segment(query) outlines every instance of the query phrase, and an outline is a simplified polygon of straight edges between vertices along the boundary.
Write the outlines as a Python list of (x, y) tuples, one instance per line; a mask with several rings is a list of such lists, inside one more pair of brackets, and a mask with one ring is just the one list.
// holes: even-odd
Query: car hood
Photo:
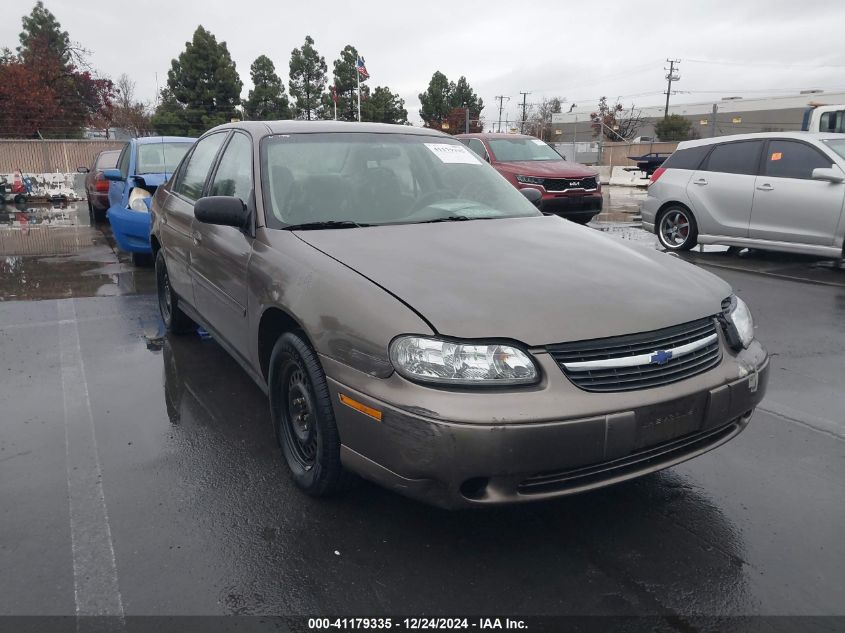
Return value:
[(714, 275), (670, 255), (617, 241), (593, 230), (550, 215), (538, 217), (295, 232), (300, 239), (370, 279), (418, 311), (440, 335), (464, 338), (508, 338), (533, 346), (648, 331), (690, 321), (720, 312), (721, 301), (731, 293), (730, 286)]
[(550, 160), (548, 161), (526, 161), (498, 162), (494, 164), (498, 170), (517, 175), (523, 175), (554, 178), (579, 178), (598, 175), (596, 171), (578, 163), (561, 160)]

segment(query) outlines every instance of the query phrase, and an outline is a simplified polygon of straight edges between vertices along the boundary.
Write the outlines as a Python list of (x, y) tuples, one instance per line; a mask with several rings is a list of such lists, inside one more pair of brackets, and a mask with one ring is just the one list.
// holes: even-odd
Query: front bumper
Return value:
[[(488, 423), (453, 422), (421, 407), (395, 407), (330, 377), (329, 383), (342, 442), (341, 457), (345, 467), (392, 490), (429, 503), (450, 508), (533, 501), (579, 493), (648, 474), (690, 459), (730, 440), (746, 427), (753, 411), (765, 394), (768, 376), (768, 358), (757, 342), (736, 357), (726, 353), (719, 367), (674, 385), (624, 394), (593, 394), (579, 391), (561, 375), (553, 377), (567, 383), (581, 400), (573, 406), (583, 409), (583, 403), (624, 403), (626, 397), (631, 406), (606, 406), (606, 410), (588, 415), (567, 416), (514, 423), (500, 423), (507, 412), (488, 405)], [(340, 392), (384, 412), (380, 422), (338, 403)], [(543, 393), (534, 392), (534, 397), (544, 399)], [(733, 373), (734, 379), (724, 380), (726, 374)], [(406, 382), (408, 390), (419, 388)]]
[(108, 217), (115, 240), (121, 251), (133, 253), (151, 253), (150, 235), (151, 223), (151, 214), (147, 212), (139, 212), (117, 206), (111, 206), (108, 211)]
[(545, 192), (541, 200), (540, 208), (543, 212), (552, 213), (563, 217), (576, 216), (594, 216), (601, 212), (603, 204), (603, 199), (601, 193), (580, 194), (564, 193), (553, 193)]

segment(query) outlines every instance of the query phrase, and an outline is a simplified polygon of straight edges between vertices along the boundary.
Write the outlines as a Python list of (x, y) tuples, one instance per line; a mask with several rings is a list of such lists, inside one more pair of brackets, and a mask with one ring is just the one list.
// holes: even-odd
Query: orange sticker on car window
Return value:
[(782, 159), (782, 152), (773, 152), (771, 156), (771, 160), (773, 161), (777, 161)]

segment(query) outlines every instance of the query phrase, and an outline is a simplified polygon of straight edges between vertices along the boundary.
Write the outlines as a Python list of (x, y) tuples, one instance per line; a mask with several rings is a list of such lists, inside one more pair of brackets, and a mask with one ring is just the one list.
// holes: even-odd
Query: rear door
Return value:
[(768, 142), (761, 176), (756, 177), (756, 187), (751, 218), (749, 237), (758, 239), (830, 246), (834, 244), (834, 235), (842, 213), (845, 199), (845, 184), (812, 180), (812, 171), (816, 168), (832, 168), (835, 160), (816, 147), (803, 141), (792, 139), (773, 139)]
[(760, 139), (716, 144), (700, 168), (693, 173), (687, 186), (687, 192), (694, 211), (700, 233), (736, 237), (747, 237), (754, 195), (755, 179), (758, 172), (763, 143)]
[(226, 131), (207, 136), (198, 141), (190, 153), (184, 160), (174, 178), (174, 182), (164, 203), (160, 234), (166, 257), (170, 282), (177, 295), (196, 307), (192, 279), (190, 273), (191, 262), (192, 234), (194, 220), (193, 207), (194, 202), (201, 197), (212, 165), (227, 135)]
[[(245, 358), (248, 354), (247, 299), (247, 267), (252, 248), (253, 237), (238, 228), (204, 223), (195, 220), (193, 226), (193, 241), (191, 259), (195, 298), (199, 312), (205, 317), (209, 325), (221, 335)], [(253, 190), (253, 150), (251, 137), (237, 130), (231, 137), (224, 150), (206, 191), (207, 196), (229, 196), (238, 198), (245, 204), (254, 209)]]

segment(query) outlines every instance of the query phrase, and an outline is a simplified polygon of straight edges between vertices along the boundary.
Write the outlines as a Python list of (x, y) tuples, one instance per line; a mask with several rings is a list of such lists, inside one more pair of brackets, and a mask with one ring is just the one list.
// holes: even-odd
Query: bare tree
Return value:
[(618, 100), (614, 105), (609, 105), (606, 96), (599, 99), (598, 110), (590, 114), (594, 136), (598, 138), (603, 135), (607, 140), (623, 142), (631, 140), (642, 126), (644, 122), (641, 115), (641, 110), (637, 110), (633, 103), (627, 111)]
[(552, 134), (552, 114), (560, 113), (565, 97), (556, 96), (558, 97), (544, 97), (540, 103), (529, 105), (526, 109), (525, 123), (524, 127), (525, 133), (533, 135), (543, 139), (550, 139)]

